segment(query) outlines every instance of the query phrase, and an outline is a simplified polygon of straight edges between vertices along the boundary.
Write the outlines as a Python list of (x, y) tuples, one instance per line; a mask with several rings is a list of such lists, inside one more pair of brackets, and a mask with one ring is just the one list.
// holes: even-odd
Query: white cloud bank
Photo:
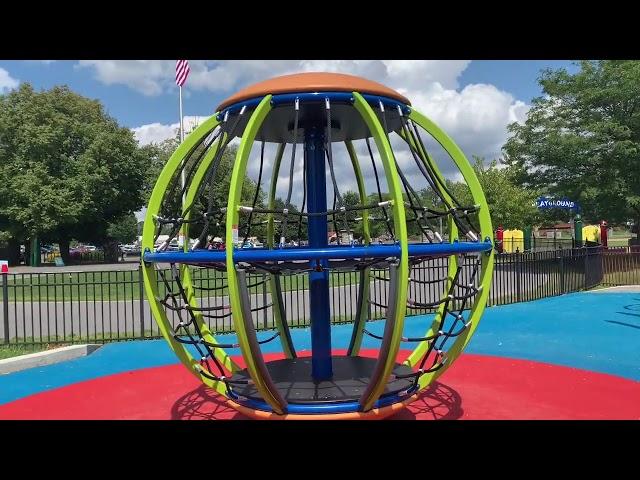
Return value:
[[(415, 107), (440, 125), (460, 146), (468, 156), (477, 155), (492, 158), (498, 156), (507, 135), (506, 126), (513, 121), (523, 122), (529, 107), (523, 102), (514, 98), (511, 94), (489, 84), (472, 84), (459, 89), (458, 79), (470, 62), (466, 61), (347, 60), (333, 61), (263, 61), (192, 61), (190, 63), (192, 71), (188, 80), (188, 89), (211, 91), (219, 95), (229, 94), (254, 82), (274, 76), (301, 71), (335, 71), (359, 75), (379, 82), (396, 89), (409, 98)], [(122, 83), (147, 95), (156, 95), (169, 88), (174, 88), (173, 77), (174, 61), (82, 61), (80, 66), (94, 68), (97, 79), (107, 84)], [(176, 126), (156, 123), (142, 126), (135, 129), (142, 142), (159, 141), (172, 135)]]
[[(145, 145), (153, 143), (160, 143), (165, 140), (176, 136), (179, 131), (179, 123), (177, 122), (173, 124), (167, 125), (156, 122), (156, 123), (149, 124), (134, 128), (132, 128), (135, 137), (141, 145)], [(198, 126), (208, 117), (200, 116), (186, 116), (182, 119), (186, 135), (187, 134)]]
[[(224, 97), (248, 85), (274, 76), (305, 71), (334, 71), (362, 76), (394, 88), (409, 98), (413, 106), (435, 122), (458, 144), (470, 160), (472, 155), (484, 156), (489, 159), (497, 158), (507, 137), (507, 125), (515, 121), (524, 122), (529, 106), (509, 93), (489, 84), (470, 84), (460, 89), (459, 79), (470, 61), (364, 60), (308, 61), (277, 60), (207, 61), (190, 60), (191, 73), (187, 81), (187, 89), (194, 91), (209, 91), (219, 97)], [(148, 96), (158, 95), (175, 88), (174, 77), (175, 61), (81, 61), (78, 68), (92, 68), (98, 80), (106, 84), (123, 84)], [(142, 144), (161, 141), (174, 135), (178, 127), (177, 123), (169, 125), (154, 123), (132, 129)], [(409, 179), (418, 178), (420, 172), (408, 157), (401, 162)], [(457, 177), (451, 165), (442, 165), (445, 174), (451, 178)], [(287, 178), (282, 175), (279, 194), (286, 195)], [(373, 185), (370, 179), (367, 183), (369, 190)], [(336, 168), (342, 170), (340, 165), (336, 161)]]
[(19, 85), (19, 80), (15, 79), (10, 76), (9, 72), (2, 68), (0, 68), (0, 93), (4, 93), (9, 91), (15, 88)]

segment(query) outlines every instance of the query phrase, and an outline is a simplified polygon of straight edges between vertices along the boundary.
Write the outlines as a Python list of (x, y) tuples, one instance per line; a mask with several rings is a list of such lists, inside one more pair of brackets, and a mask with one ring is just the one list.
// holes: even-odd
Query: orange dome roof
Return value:
[(376, 95), (392, 98), (410, 106), (410, 101), (405, 97), (394, 90), (379, 83), (356, 76), (338, 73), (318, 72), (309, 72), (281, 76), (272, 78), (249, 86), (243, 89), (226, 99), (216, 108), (218, 112), (230, 105), (253, 98), (261, 97), (270, 94), (278, 94), (304, 92), (332, 91), (349, 92), (355, 91), (360, 93)]

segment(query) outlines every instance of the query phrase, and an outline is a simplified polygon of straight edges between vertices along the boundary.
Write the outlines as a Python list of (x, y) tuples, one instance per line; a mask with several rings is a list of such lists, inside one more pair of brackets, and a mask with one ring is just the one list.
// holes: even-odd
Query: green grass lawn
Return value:
[[(8, 297), (10, 301), (49, 301), (138, 300), (144, 294), (141, 290), (140, 276), (138, 269), (133, 271), (73, 272), (31, 273), (8, 275)], [(226, 282), (226, 275), (212, 270), (195, 269), (192, 276), (195, 285), (209, 289), (221, 287), (215, 290), (195, 290), (198, 298), (228, 295), (228, 288), (224, 286)], [(299, 275), (281, 275), (282, 291), (301, 290), (308, 289), (308, 274)], [(330, 274), (330, 286), (339, 286), (357, 283), (360, 275), (355, 272), (335, 273)], [(265, 285), (257, 285), (249, 289), (251, 293), (261, 293), (265, 289), (270, 293), (270, 285), (267, 281)], [(251, 285), (260, 281), (262, 276), (250, 276), (247, 283)], [(165, 284), (160, 279), (159, 292), (162, 297), (166, 294)], [(3, 300), (3, 292), (0, 288), (0, 300)], [(171, 275), (169, 271), (165, 278), (170, 279)], [(178, 290), (173, 286), (174, 291)]]
[(624, 230), (616, 230), (614, 229), (611, 235), (608, 236), (608, 246), (616, 247), (625, 246), (629, 246), (629, 238), (635, 238), (635, 234), (633, 234), (628, 230), (622, 229)]
[(49, 350), (80, 343), (84, 344), (91, 343), (104, 343), (114, 341), (121, 341), (137, 339), (146, 339), (157, 338), (161, 334), (146, 329), (143, 337), (139, 331), (133, 332), (120, 332), (119, 337), (116, 332), (108, 333), (99, 332), (89, 337), (74, 335), (67, 335), (56, 340), (53, 338), (45, 340), (44, 338), (40, 343), (30, 343), (22, 339), (10, 339), (11, 343), (7, 345), (0, 344), (0, 359), (8, 358)]
[[(140, 330), (130, 331), (96, 332), (89, 335), (85, 334), (81, 336), (76, 334), (63, 336), (61, 334), (57, 339), (53, 334), (49, 337), (35, 338), (34, 342), (31, 342), (31, 337), (22, 338), (11, 338), (9, 345), (0, 344), (0, 358), (5, 358), (9, 357), (77, 344), (102, 344), (117, 341), (122, 341), (154, 339), (161, 338), (162, 335), (157, 328), (155, 330), (145, 329), (144, 334), (141, 335)], [(2, 351), (7, 351), (4, 357), (2, 357)]]
[[(22, 355), (43, 351), (48, 349), (48, 345), (21, 345), (0, 345), (0, 360), (3, 359), (10, 358)], [(56, 345), (55, 348), (60, 347), (60, 345)]]
[(632, 238), (630, 237), (609, 237), (607, 241), (609, 247), (610, 246), (615, 247), (624, 246), (628, 246), (629, 244), (629, 238)]

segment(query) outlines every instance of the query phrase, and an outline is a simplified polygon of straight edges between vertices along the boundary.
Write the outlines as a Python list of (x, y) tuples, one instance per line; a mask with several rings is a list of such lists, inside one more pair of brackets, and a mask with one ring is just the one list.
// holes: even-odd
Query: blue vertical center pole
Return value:
[[(309, 287), (311, 326), (312, 356), (312, 377), (317, 382), (332, 379), (330, 306), (328, 260), (320, 260), (321, 271), (314, 270), (309, 273)], [(325, 153), (324, 137), (322, 128), (312, 129), (305, 131), (306, 169), (306, 183), (308, 199), (307, 209), (309, 213), (327, 212)], [(309, 216), (308, 221), (308, 229), (309, 247), (314, 248), (328, 247), (328, 216)], [(318, 267), (318, 261), (312, 260), (312, 268)]]

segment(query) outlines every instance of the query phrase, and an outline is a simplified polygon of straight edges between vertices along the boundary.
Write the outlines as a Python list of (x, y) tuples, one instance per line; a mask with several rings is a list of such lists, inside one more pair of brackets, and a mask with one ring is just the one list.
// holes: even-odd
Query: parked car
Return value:
[(169, 244), (166, 250), (169, 251), (180, 251), (181, 249), (180, 247), (177, 239), (172, 239)]
[(134, 255), (139, 255), (141, 252), (141, 247), (137, 245), (133, 244), (125, 244), (119, 246), (121, 251), (125, 254)]

